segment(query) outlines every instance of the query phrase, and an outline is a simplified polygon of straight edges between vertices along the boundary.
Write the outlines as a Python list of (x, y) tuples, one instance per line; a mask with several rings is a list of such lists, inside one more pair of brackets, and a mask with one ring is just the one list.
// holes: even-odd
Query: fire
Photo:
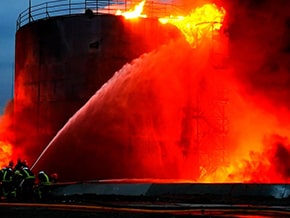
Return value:
[(202, 37), (208, 36), (206, 35), (212, 32), (210, 31), (218, 30), (222, 27), (222, 23), (224, 19), (226, 13), (224, 8), (219, 8), (214, 4), (206, 4), (201, 7), (195, 9), (190, 15), (186, 16), (171, 16), (158, 19), (163, 24), (169, 23), (175, 25), (185, 36), (187, 41), (194, 47), (198, 44)]
[[(241, 69), (234, 63), (221, 69), (217, 68), (212, 69), (212, 60), (205, 55), (211, 52), (211, 46), (202, 46), (200, 50), (190, 48), (187, 43), (172, 40), (172, 42), (136, 59), (122, 69), (73, 117), (52, 141), (47, 152), (39, 162), (40, 167), (45, 166), (61, 171), (62, 177), (74, 175), (68, 170), (72, 168), (69, 163), (79, 159), (86, 155), (87, 171), (80, 172), (78, 176), (87, 179), (109, 178), (138, 177), (147, 176), (161, 178), (191, 179), (198, 182), (273, 182), (277, 183), (290, 182), (290, 141), (286, 136), (290, 135), (288, 123), (289, 112), (281, 114), (279, 110), (264, 107), (264, 100), (257, 101), (242, 91), (244, 84), (227, 77), (232, 69), (236, 73), (244, 73), (253, 68), (247, 68), (252, 64), (245, 64), (241, 58)], [(210, 38), (214, 34), (218, 34), (223, 24), (226, 12), (223, 8), (219, 8), (214, 4), (207, 4), (194, 10), (187, 16), (171, 16), (160, 18), (159, 21), (164, 24), (172, 24), (178, 27), (192, 47), (196, 47), (203, 39)], [(214, 131), (220, 131), (219, 124), (229, 118), (230, 127), (229, 136), (226, 140), (227, 150), (219, 150), (214, 147), (224, 135)], [(145, 4), (144, 0), (132, 10), (127, 12), (118, 11), (115, 15), (120, 15), (128, 19), (147, 16), (142, 14)], [(229, 106), (220, 107), (224, 102), (224, 96), (215, 97), (215, 93), (219, 90), (219, 86), (224, 86), (232, 91), (229, 98)], [(4, 144), (0, 144), (2, 150), (0, 164), (4, 164), (11, 158), (11, 146)], [(80, 149), (68, 156), (64, 163), (62, 153), (71, 152), (71, 145)], [(228, 152), (229, 160), (223, 162), (216, 153)], [(227, 45), (222, 41), (216, 40), (215, 45), (223, 51)], [(277, 118), (281, 118), (288, 125), (283, 129)], [(224, 114), (230, 116), (224, 120), (223, 110), (228, 107), (232, 107)], [(251, 48), (251, 44), (243, 43), (238, 48), (247, 47)], [(204, 151), (195, 156), (197, 148)], [(91, 171), (95, 172), (93, 178), (89, 177)], [(200, 114), (205, 117), (205, 123), (200, 118)], [(212, 105), (212, 101), (219, 101), (217, 105)], [(255, 63), (258, 58), (254, 57), (251, 63)], [(196, 88), (201, 84), (205, 86), (200, 89)], [(148, 38), (152, 40), (152, 34), (148, 34)], [(258, 39), (252, 44), (260, 44)], [(221, 113), (217, 119), (216, 112)], [(245, 39), (247, 43), (253, 39)], [(193, 130), (197, 130), (193, 135)]]
[(0, 141), (0, 168), (1, 168), (7, 165), (10, 160), (11, 160), (13, 152), (13, 146), (9, 143), (5, 143), (7, 142)]
[(125, 12), (120, 11), (122, 10), (117, 10), (116, 15), (121, 15), (125, 17), (127, 19), (132, 19), (140, 17), (144, 17), (143, 18), (147, 17), (146, 15), (142, 14), (144, 6), (146, 1), (145, 0), (141, 2), (134, 7), (134, 10), (130, 10)]

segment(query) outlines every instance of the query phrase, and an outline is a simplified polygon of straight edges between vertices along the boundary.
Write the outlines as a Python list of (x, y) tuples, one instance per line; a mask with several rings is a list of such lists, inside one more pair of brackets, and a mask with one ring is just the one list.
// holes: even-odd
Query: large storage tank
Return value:
[[(160, 24), (156, 18), (141, 18), (134, 20), (127, 20), (122, 16), (116, 16), (111, 13), (97, 13), (99, 8), (104, 5), (103, 1), (95, 1), (96, 11), (86, 10), (88, 1), (84, 1), (85, 5), (77, 6), (83, 8), (82, 13), (71, 13), (72, 4), (67, 4), (70, 10), (69, 14), (58, 16), (46, 16), (41, 19), (32, 19), (33, 6), (27, 13), (29, 21), (18, 29), (16, 33), (15, 80), (15, 111), (16, 145), (26, 149), (26, 154), (29, 162), (33, 163), (45, 147), (67, 121), (109, 78), (125, 64), (145, 53), (156, 48), (179, 34), (174, 27)], [(45, 2), (44, 6), (47, 14), (51, 10), (59, 10), (58, 5), (49, 8)], [(110, 0), (104, 2), (111, 5)], [(64, 0), (59, 3), (66, 2), (72, 2)], [(61, 7), (60, 11), (65, 10)]]

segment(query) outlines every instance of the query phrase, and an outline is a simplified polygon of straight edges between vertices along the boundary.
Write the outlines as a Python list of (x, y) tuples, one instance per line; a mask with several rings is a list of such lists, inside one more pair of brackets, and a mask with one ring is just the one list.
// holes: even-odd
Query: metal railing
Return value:
[[(34, 21), (42, 19), (46, 19), (52, 17), (68, 15), (77, 14), (83, 14), (87, 9), (91, 9), (94, 14), (116, 14), (116, 11), (119, 10), (126, 11), (135, 7), (135, 5), (140, 4), (141, 0), (103, 0), (55, 0), (51, 1), (31, 6), (31, 5), (25, 10), (19, 14), (17, 21), (16, 28), (17, 30), (24, 25)], [(178, 8), (173, 5), (169, 3), (162, 3), (154, 1), (146, 1), (144, 8), (145, 13), (149, 17), (159, 17), (169, 15), (168, 13), (174, 11), (178, 11)]]

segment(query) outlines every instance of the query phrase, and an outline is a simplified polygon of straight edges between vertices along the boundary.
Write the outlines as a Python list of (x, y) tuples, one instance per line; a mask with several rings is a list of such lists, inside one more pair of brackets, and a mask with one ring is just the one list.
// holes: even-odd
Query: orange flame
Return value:
[(169, 23), (174, 25), (185, 35), (186, 39), (189, 43), (195, 47), (199, 43), (200, 39), (208, 34), (210, 29), (211, 31), (218, 30), (222, 27), (222, 23), (224, 19), (225, 13), (224, 7), (219, 9), (215, 4), (206, 4), (201, 7), (195, 9), (190, 15), (186, 16), (171, 16), (158, 19), (163, 24)]
[(125, 17), (125, 19), (132, 19), (140, 17), (145, 17), (143, 18), (147, 17), (146, 15), (142, 14), (145, 3), (145, 0), (143, 0), (143, 1), (139, 3), (139, 4), (134, 7), (134, 10), (130, 10), (125, 12), (120, 11), (122, 10), (117, 10), (116, 15), (121, 15)]
[(7, 165), (10, 160), (12, 159), (13, 147), (10, 143), (5, 143), (7, 142), (0, 141), (0, 168), (2, 168)]

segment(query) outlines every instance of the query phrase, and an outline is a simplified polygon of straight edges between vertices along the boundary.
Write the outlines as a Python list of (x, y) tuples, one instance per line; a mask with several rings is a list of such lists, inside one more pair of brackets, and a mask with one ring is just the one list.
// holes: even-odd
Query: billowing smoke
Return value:
[[(290, 65), (290, 27), (289, 23), (290, 5), (288, 1), (272, 1), (233, 1), (229, 4), (228, 17), (228, 32), (230, 43), (230, 51), (231, 63), (235, 70), (235, 75), (240, 82), (241, 92), (247, 98), (260, 110), (260, 114), (267, 114), (266, 118), (257, 119), (257, 122), (252, 124), (256, 130), (252, 130), (257, 133), (261, 126), (265, 126), (262, 133), (267, 140), (263, 140), (263, 147), (261, 152), (254, 152), (248, 149), (251, 157), (243, 169), (252, 169), (247, 177), (251, 181), (264, 181), (273, 182), (289, 180), (289, 169), (290, 165), (287, 156), (289, 153), (289, 99), (290, 91), (289, 87)], [(264, 123), (267, 118), (270, 123)]]
[(245, 90), (252, 95), (256, 97), (261, 96), (265, 97), (272, 101), (275, 107), (288, 106), (288, 101), (290, 93), (288, 84), (289, 82), (289, 73), (290, 65), (289, 61), (290, 53), (290, 33), (289, 16), (290, 10), (288, 1), (279, 0), (281, 1), (239, 1), (231, 6), (232, 9), (229, 13), (230, 24), (228, 28), (231, 45), (231, 56), (238, 69), (237, 74), (245, 86)]
[[(229, 4), (228, 17), (228, 32), (230, 43), (230, 51), (231, 63), (235, 70), (235, 75), (240, 82), (241, 91), (255, 106), (261, 110), (260, 114), (267, 113), (267, 120), (272, 116), (272, 121), (266, 125), (263, 134), (268, 140), (264, 141), (263, 152), (252, 154), (251, 163), (259, 163), (261, 167), (252, 171), (260, 175), (252, 176), (252, 180), (264, 180), (269, 181), (278, 180), (285, 181), (285, 178), (289, 178), (289, 169), (290, 165), (287, 156), (289, 153), (289, 143), (287, 138), (289, 137), (289, 106), (290, 91), (289, 87), (290, 71), (290, 27), (289, 23), (290, 5), (289, 1), (272, 1), (268, 0), (254, 1), (233, 1)], [(257, 119), (257, 122), (252, 124), (259, 129), (259, 126), (264, 125), (265, 119)], [(265, 169), (272, 172), (266, 173)], [(271, 125), (274, 121), (277, 125)]]
[[(227, 10), (226, 24), (223, 32), (229, 38), (226, 69), (218, 70), (214, 68), (207, 52), (207, 47), (194, 51), (181, 39), (143, 56), (122, 68), (109, 83), (105, 86), (72, 118), (50, 145), (36, 168), (53, 172), (58, 171), (62, 180), (132, 177), (143, 177), (189, 179), (198, 181), (277, 182), (289, 182), (290, 165), (289, 160), (290, 149), (289, 144), (289, 107), (290, 91), (289, 87), (290, 65), (290, 3), (286, 0), (261, 0), (257, 1), (245, 0), (211, 1)], [(177, 0), (185, 13), (206, 2), (198, 1)], [(212, 157), (219, 157), (216, 153), (219, 145), (225, 145), (227, 160), (223, 162)], [(220, 143), (222, 134), (216, 134), (220, 126), (225, 127), (222, 133), (227, 135), (223, 144)], [(197, 147), (191, 147), (195, 140), (200, 140), (199, 144), (203, 153), (196, 155)], [(212, 104), (222, 97), (228, 100), (226, 105)], [(217, 124), (217, 120), (225, 122), (218, 127), (212, 128)], [(219, 116), (212, 117), (218, 109)], [(203, 127), (205, 131), (199, 131), (197, 127)], [(225, 109), (225, 113), (221, 114), (219, 109)], [(23, 149), (29, 150), (29, 144), (27, 144)], [(70, 163), (77, 163), (72, 168)], [(200, 120), (196, 117), (207, 118)], [(222, 120), (220, 115), (225, 115)], [(202, 163), (201, 167), (196, 163)], [(76, 170), (78, 175), (73, 174)], [(196, 121), (201, 121), (198, 125)]]
[[(218, 70), (212, 67), (213, 59), (203, 52), (210, 50), (206, 42), (200, 50), (191, 51), (179, 41), (139, 58), (130, 67), (126, 66), (77, 113), (53, 141), (39, 166), (45, 167), (45, 162), (60, 151), (65, 152), (69, 147), (78, 150), (83, 142), (88, 148), (83, 149), (85, 155), (95, 150), (96, 155), (88, 155), (88, 159), (96, 158), (101, 166), (91, 168), (98, 174), (97, 178), (113, 178), (121, 176), (187, 179), (202, 181), (287, 182), (289, 177), (289, 145), (287, 137), (289, 133), (289, 110), (288, 106), (289, 92), (287, 84), (289, 75), (289, 11), (288, 1), (220, 1), (227, 11), (226, 25), (223, 30), (229, 39), (228, 55), (226, 69)], [(211, 128), (218, 119), (222, 120), (227, 135), (224, 149), (228, 156), (227, 161), (221, 162), (216, 158), (219, 144), (217, 128)], [(221, 96), (226, 97), (228, 105), (224, 108), (211, 102), (219, 100)], [(225, 110), (226, 118), (212, 117), (216, 108)], [(191, 6), (195, 7), (196, 1), (179, 1), (187, 10)], [(81, 178), (93, 179), (97, 177), (80, 175)], [(73, 161), (82, 160), (79, 156), (71, 158)], [(221, 89), (225, 95), (216, 95)], [(206, 123), (197, 118), (205, 118)], [(89, 123), (94, 119), (94, 127)], [(200, 132), (199, 127), (207, 131)], [(103, 167), (110, 168), (106, 172)], [(199, 121), (198, 125), (193, 123)]]
[[(14, 100), (9, 101), (6, 106), (4, 113), (0, 117), (0, 167), (6, 166), (11, 159), (14, 163), (18, 159), (26, 160), (28, 164), (32, 163), (36, 157), (41, 151), (34, 146), (37, 133), (35, 130), (33, 123), (34, 124), (36, 117), (34, 111), (31, 111), (31, 103), (24, 97), (21, 102), (21, 107), (15, 108)], [(20, 93), (24, 96), (25, 96), (25, 93)]]
[(270, 135), (264, 138), (264, 150), (257, 152), (249, 150), (249, 159), (243, 159), (237, 163), (234, 163), (233, 166), (236, 169), (231, 173), (229, 173), (228, 177), (228, 181), (238, 181), (253, 182), (280, 183), (289, 182), (290, 172), (290, 164), (289, 159), (290, 155), (289, 151), (290, 151), (289, 141), (287, 137), (282, 137), (278, 135)]
[[(36, 168), (59, 172), (64, 180), (71, 180), (76, 178), (69, 168), (70, 163), (77, 163), (72, 168), (78, 172), (77, 179), (138, 178), (156, 178), (179, 179), (184, 178), (189, 179), (196, 178), (200, 167), (191, 163), (196, 163), (192, 149), (190, 133), (194, 127), (187, 121), (189, 114), (188, 110), (193, 110), (197, 103), (197, 92), (204, 92), (198, 106), (204, 108), (204, 113), (211, 114), (208, 104), (204, 99), (213, 95), (216, 90), (212, 85), (216, 82), (222, 88), (224, 84), (219, 79), (212, 66), (208, 65), (209, 55), (208, 49), (193, 50), (183, 38), (164, 46), (157, 50), (143, 55), (131, 63), (126, 65), (106, 84), (102, 87), (80, 111), (73, 116), (48, 147)], [(66, 161), (60, 164), (64, 154), (70, 154), (65, 156)], [(210, 147), (204, 147), (204, 150), (210, 151)], [(209, 118), (207, 122), (213, 122)], [(211, 125), (204, 122), (203, 125)]]
[(266, 152), (270, 152), (266, 155), (270, 157), (270, 162), (275, 166), (274, 170), (278, 172), (279, 176), (280, 174), (283, 179), (288, 179), (290, 176), (290, 147), (288, 139), (284, 137), (284, 138), (277, 136), (273, 135), (270, 142), (271, 144), (267, 147), (271, 148)]

